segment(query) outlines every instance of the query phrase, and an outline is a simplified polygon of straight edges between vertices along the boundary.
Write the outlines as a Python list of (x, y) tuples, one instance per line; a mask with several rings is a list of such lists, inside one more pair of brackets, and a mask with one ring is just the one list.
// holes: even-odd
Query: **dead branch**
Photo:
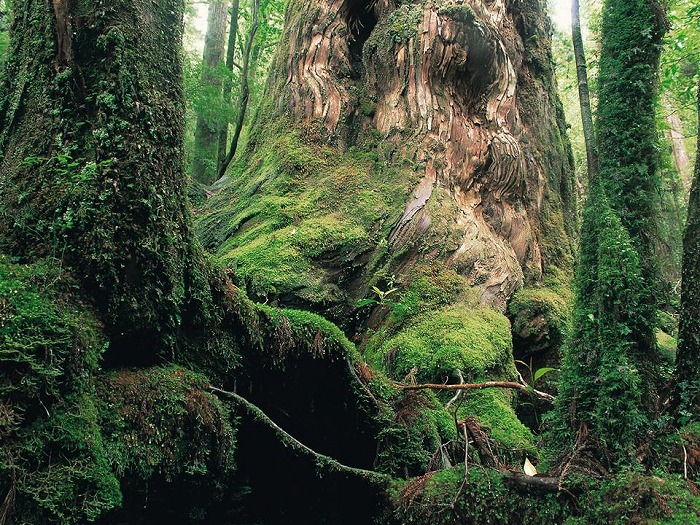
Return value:
[(325, 473), (338, 472), (351, 476), (363, 478), (369, 482), (384, 486), (389, 482), (390, 478), (386, 475), (371, 471), (347, 466), (328, 456), (316, 452), (296, 439), (280, 427), (257, 406), (238, 394), (220, 389), (210, 385), (208, 390), (218, 396), (225, 397), (237, 404), (255, 420), (265, 425), (271, 429), (285, 446), (301, 456), (308, 456), (312, 458), (320, 471)]
[(405, 390), (417, 390), (428, 389), (458, 391), (473, 390), (491, 388), (501, 388), (518, 390), (541, 399), (551, 402), (554, 400), (554, 396), (542, 391), (538, 391), (526, 384), (509, 381), (486, 381), (488, 382), (459, 384), (426, 384), (408, 385), (400, 383), (395, 383), (401, 388)]

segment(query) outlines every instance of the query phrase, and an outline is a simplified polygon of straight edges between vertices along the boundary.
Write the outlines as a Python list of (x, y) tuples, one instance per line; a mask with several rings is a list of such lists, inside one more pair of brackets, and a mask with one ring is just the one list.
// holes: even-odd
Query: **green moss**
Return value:
[(266, 119), (264, 107), (251, 140), (247, 159), (236, 166), (228, 184), (198, 212), (197, 229), (204, 246), (213, 251), (216, 261), (235, 270), (237, 278), (255, 298), (282, 298), (286, 301), (316, 309), (339, 303), (354, 306), (352, 299), (340, 292), (337, 283), (356, 274), (358, 256), (378, 248), (399, 215), (416, 176), (405, 167), (379, 159), (376, 155), (353, 150), (346, 152), (308, 140), (293, 124), (283, 119)]
[(76, 285), (62, 273), (60, 266), (44, 262), (28, 265), (14, 263), (6, 257), (0, 255), (0, 436), (3, 442), (3, 453), (0, 459), (0, 493), (7, 494), (16, 490), (14, 518), (17, 522), (75, 524), (93, 520), (121, 503), (119, 484), (109, 467), (97, 421), (92, 379), (105, 346), (99, 325), (90, 310), (76, 301)]
[(571, 518), (566, 521), (566, 525), (621, 525), (631, 523), (650, 525), (684, 525), (698, 522), (700, 518), (700, 497), (692, 493), (684, 480), (668, 477), (659, 477), (632, 472), (615, 477), (594, 488), (587, 495), (588, 502), (581, 517)]
[(198, 477), (203, 480), (215, 478), (222, 483), (234, 471), (233, 454), (235, 446), (235, 430), (230, 412), (220, 401), (206, 390), (209, 383), (206, 378), (175, 366), (168, 367), (111, 372), (100, 377), (97, 389), (99, 421), (104, 437), (106, 454), (113, 470), (122, 480), (142, 483), (158, 479), (170, 481), (176, 478)]
[(398, 519), (401, 524), (432, 525), (450, 525), (505, 524), (525, 523), (535, 525), (562, 523), (571, 512), (565, 497), (555, 494), (540, 496), (534, 502), (532, 496), (525, 496), (509, 489), (505, 483), (505, 477), (502, 473), (473, 466), (469, 469), (468, 482), (465, 482), (464, 465), (453, 468), (429, 473), (405, 484), (396, 501)]
[(372, 358), (376, 366), (385, 368), (391, 377), (402, 379), (414, 370), (415, 378), (421, 382), (442, 382), (445, 378), (456, 377), (456, 370), (461, 370), (467, 377), (484, 379), (492, 374), (502, 377), (513, 377), (515, 373), (512, 361), (512, 345), (510, 335), (510, 323), (504, 316), (488, 308), (454, 305), (419, 316), (410, 326), (384, 342)]
[(499, 452), (502, 458), (521, 464), (526, 453), (532, 458), (538, 455), (535, 445), (535, 439), (532, 433), (517, 417), (513, 408), (512, 396), (510, 392), (499, 389), (488, 389), (468, 392), (458, 412), (458, 417), (462, 419), (474, 415), (478, 420), (480, 425), (487, 430), (491, 438), (503, 448)]
[(675, 361), (678, 342), (676, 338), (659, 329), (656, 334), (656, 340), (658, 345), (658, 349), (662, 359), (667, 364), (672, 366)]
[(447, 269), (442, 266), (419, 265), (411, 273), (410, 280), (404, 290), (399, 293), (397, 299), (388, 302), (392, 312), (386, 323), (390, 327), (396, 327), (416, 316), (446, 306), (460, 302), (472, 305), (478, 304), (478, 294), (469, 284), (468, 280), (451, 269)]
[(508, 306), (508, 312), (512, 322), (512, 328), (516, 345), (522, 354), (526, 356), (544, 350), (558, 350), (563, 343), (569, 327), (573, 297), (573, 293), (566, 279), (546, 279), (544, 288), (525, 287), (514, 294)]

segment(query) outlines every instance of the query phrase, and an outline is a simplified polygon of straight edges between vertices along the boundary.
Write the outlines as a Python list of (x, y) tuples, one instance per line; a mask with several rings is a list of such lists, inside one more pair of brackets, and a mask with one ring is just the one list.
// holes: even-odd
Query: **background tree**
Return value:
[[(675, 381), (675, 402), (679, 421), (683, 423), (697, 420), (700, 403), (700, 262), (700, 165), (700, 154), (696, 159), (695, 172), (688, 205), (688, 213), (683, 242), (683, 267), (678, 351), (676, 360)], [(697, 145), (700, 151), (700, 139)]]
[(597, 137), (600, 154), (600, 178), (591, 180), (583, 221), (572, 334), (567, 345), (551, 437), (564, 455), (558, 463), (565, 469), (575, 465), (588, 471), (605, 472), (612, 468), (621, 469), (637, 461), (636, 447), (643, 440), (656, 413), (657, 396), (655, 386), (659, 380), (656, 340), (656, 304), (652, 292), (654, 284), (653, 243), (655, 210), (658, 200), (658, 181), (655, 127), (655, 106), (660, 42), (666, 28), (663, 10), (653, 3), (609, 0), (604, 4), (599, 82)]
[[(229, 0), (210, 0), (202, 66), (202, 83), (207, 91), (208, 99), (213, 100), (221, 99), (222, 94), (222, 69), (225, 62), (227, 17), (229, 10)], [(210, 184), (216, 180), (219, 135), (222, 131), (223, 125), (221, 117), (217, 114), (221, 107), (221, 103), (210, 105), (206, 114), (202, 111), (198, 112), (195, 132), (194, 149), (192, 153), (192, 175), (195, 180), (204, 184)]]

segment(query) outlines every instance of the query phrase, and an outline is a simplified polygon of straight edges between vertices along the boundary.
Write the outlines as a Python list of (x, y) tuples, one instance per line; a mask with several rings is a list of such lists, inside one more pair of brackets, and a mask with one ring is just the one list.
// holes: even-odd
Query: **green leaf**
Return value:
[(533, 382), (535, 382), (546, 374), (553, 371), (558, 371), (558, 369), (549, 367), (538, 368), (534, 373), (533, 378)]

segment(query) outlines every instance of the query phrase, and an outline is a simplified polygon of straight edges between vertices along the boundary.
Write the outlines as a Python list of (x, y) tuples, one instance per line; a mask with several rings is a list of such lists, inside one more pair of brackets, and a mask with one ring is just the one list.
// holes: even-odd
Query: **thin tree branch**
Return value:
[(490, 388), (501, 388), (518, 390), (538, 398), (552, 402), (555, 397), (547, 393), (536, 390), (526, 384), (508, 381), (489, 381), (480, 383), (454, 384), (426, 384), (408, 385), (396, 383), (399, 387), (405, 390), (419, 390), (428, 389), (453, 391), (468, 390), (474, 390)]

